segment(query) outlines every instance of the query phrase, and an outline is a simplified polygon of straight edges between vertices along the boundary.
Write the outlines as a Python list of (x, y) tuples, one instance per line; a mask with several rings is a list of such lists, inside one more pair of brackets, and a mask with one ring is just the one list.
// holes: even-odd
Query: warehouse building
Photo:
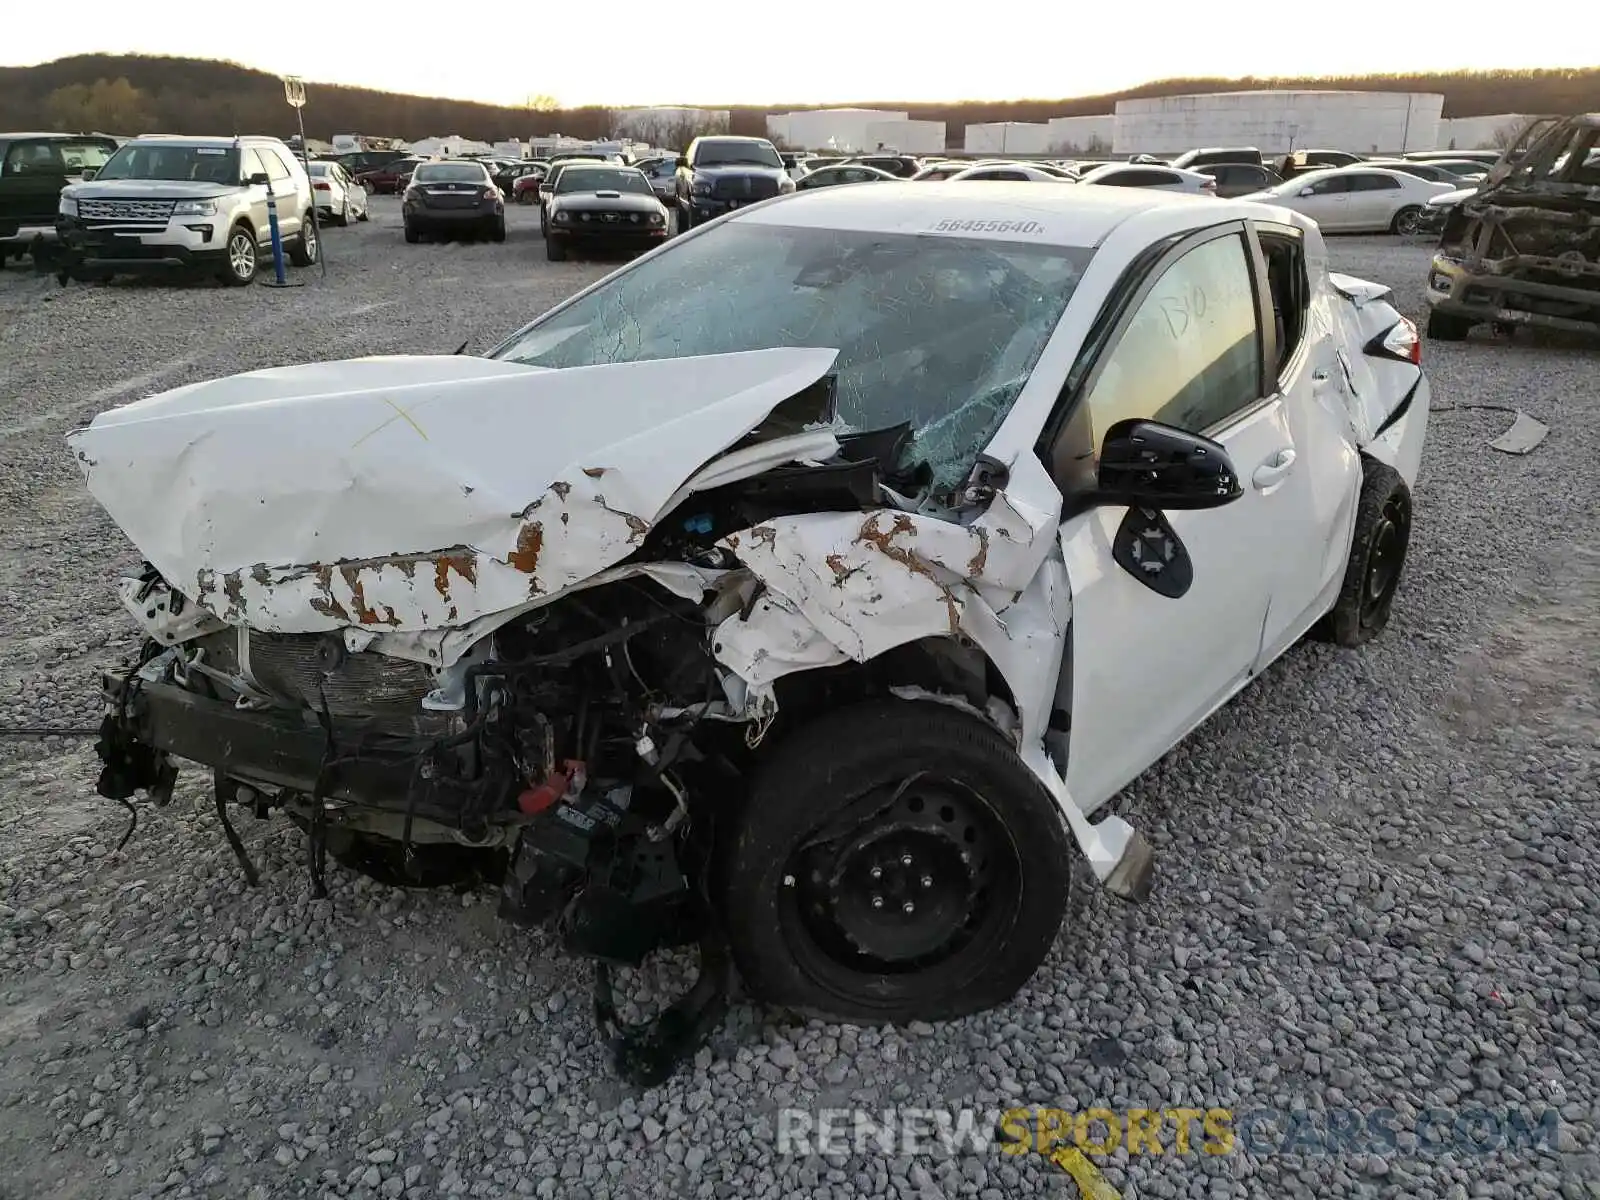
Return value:
[(1062, 155), (1109, 153), (1113, 146), (1115, 134), (1115, 116), (1105, 115), (1052, 118), (1048, 123), (1049, 137), (1048, 153)]
[(1167, 155), (1198, 147), (1254, 146), (1270, 155), (1306, 148), (1336, 148), (1358, 153), (1396, 153), (1437, 148), (1444, 97), (1438, 94), (1319, 90), (1265, 90), (1186, 95), (1119, 101), (1115, 109), (1113, 149), (1116, 154), (1145, 153)]
[(846, 153), (873, 150), (884, 138), (874, 135), (874, 128), (888, 124), (909, 125), (908, 114), (904, 111), (840, 108), (798, 111), (767, 116), (767, 136), (778, 145), (798, 150), (832, 150)]
[(969, 154), (1003, 154), (1040, 155), (1049, 152), (1051, 137), (1050, 125), (1043, 123), (996, 122), (966, 125), (964, 139), (964, 151)]
[(1452, 150), (1496, 149), (1509, 141), (1531, 117), (1523, 114), (1499, 114), (1501, 115), (1447, 119), (1441, 120), (1436, 150)]

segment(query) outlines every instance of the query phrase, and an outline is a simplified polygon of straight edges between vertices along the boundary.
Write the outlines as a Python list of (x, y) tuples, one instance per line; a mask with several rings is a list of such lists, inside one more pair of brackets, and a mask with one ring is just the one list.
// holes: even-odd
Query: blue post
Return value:
[(286, 286), (286, 275), (282, 243), (276, 205), (272, 186), (269, 182), (267, 200), (269, 229), (276, 281), (277, 286)]

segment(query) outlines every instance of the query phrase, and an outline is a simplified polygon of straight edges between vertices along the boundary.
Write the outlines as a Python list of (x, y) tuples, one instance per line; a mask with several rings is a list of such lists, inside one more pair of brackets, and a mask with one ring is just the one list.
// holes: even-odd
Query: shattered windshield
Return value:
[(915, 432), (911, 458), (928, 462), (941, 489), (957, 485), (1014, 404), (1093, 253), (1091, 249), (983, 239), (731, 223), (689, 239), (615, 276), (592, 292), (516, 336), (492, 357), (550, 368), (730, 353), (781, 347), (835, 347), (839, 418), (858, 430), (878, 429), (909, 421)]

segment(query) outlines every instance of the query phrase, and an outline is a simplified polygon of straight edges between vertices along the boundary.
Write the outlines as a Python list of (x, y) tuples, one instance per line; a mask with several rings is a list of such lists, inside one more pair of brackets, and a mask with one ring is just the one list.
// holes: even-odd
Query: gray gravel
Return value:
[[(778, 1027), (740, 1009), (689, 1071), (636, 1095), (610, 1077), (588, 1013), (588, 972), (527, 933), (496, 925), (491, 897), (391, 891), (329, 866), (330, 898), (310, 900), (299, 835), (276, 821), (241, 826), (264, 883), (246, 890), (209, 807), (199, 771), (115, 853), (126, 814), (93, 794), (94, 756), (83, 739), (0, 739), (0, 1199), (28, 1197), (844, 1196), (1073, 1195), (1064, 1175), (1029, 1155), (778, 1157), (774, 1111), (783, 1105), (1002, 1109), (1021, 1105), (1365, 1109), (1555, 1106), (1563, 1121), (1557, 1149), (1482, 1156), (1419, 1154), (1404, 1134), (1390, 1153), (1111, 1156), (1103, 1173), (1126, 1196), (1589, 1196), (1600, 1177), (1600, 920), (1596, 756), (1600, 733), (1600, 550), (1596, 550), (1597, 362), (1593, 350), (1484, 342), (1426, 347), (1437, 401), (1518, 404), (1552, 427), (1547, 443), (1522, 460), (1487, 449), (1507, 414), (1441, 412), (1429, 434), (1407, 583), (1386, 636), (1360, 654), (1303, 646), (1131, 788), (1119, 805), (1159, 847), (1158, 887), (1147, 905), (1130, 908), (1083, 887), (1049, 964), (1010, 1006), (939, 1028)], [(92, 673), (134, 646), (110, 583), (136, 556), (85, 495), (60, 435), (107, 406), (188, 382), (270, 364), (384, 352), (480, 349), (608, 267), (548, 263), (524, 208), (505, 246), (403, 246), (393, 201), (377, 200), (372, 224), (328, 232), (329, 276), (288, 291), (133, 285), (65, 288), (10, 268), (0, 278), (0, 726), (93, 724)], [(1419, 316), (1426, 249), (1382, 239), (1333, 241), (1337, 267), (1396, 286), (1403, 308)], [(682, 970), (672, 963), (630, 981), (641, 1004)]]

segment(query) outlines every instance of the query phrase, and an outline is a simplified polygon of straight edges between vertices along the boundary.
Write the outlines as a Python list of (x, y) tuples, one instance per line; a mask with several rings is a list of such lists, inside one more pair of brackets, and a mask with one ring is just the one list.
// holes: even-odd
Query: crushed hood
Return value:
[(192, 385), (108, 411), (68, 437), (96, 499), (170, 584), (231, 623), (282, 632), (312, 632), (352, 625), (406, 633), (452, 626), (548, 597), (590, 577), (630, 555), (675, 494), (699, 469), (755, 428), (778, 404), (816, 382), (832, 367), (836, 350), (786, 349), (553, 370), (464, 356), (396, 356), (270, 369)]

